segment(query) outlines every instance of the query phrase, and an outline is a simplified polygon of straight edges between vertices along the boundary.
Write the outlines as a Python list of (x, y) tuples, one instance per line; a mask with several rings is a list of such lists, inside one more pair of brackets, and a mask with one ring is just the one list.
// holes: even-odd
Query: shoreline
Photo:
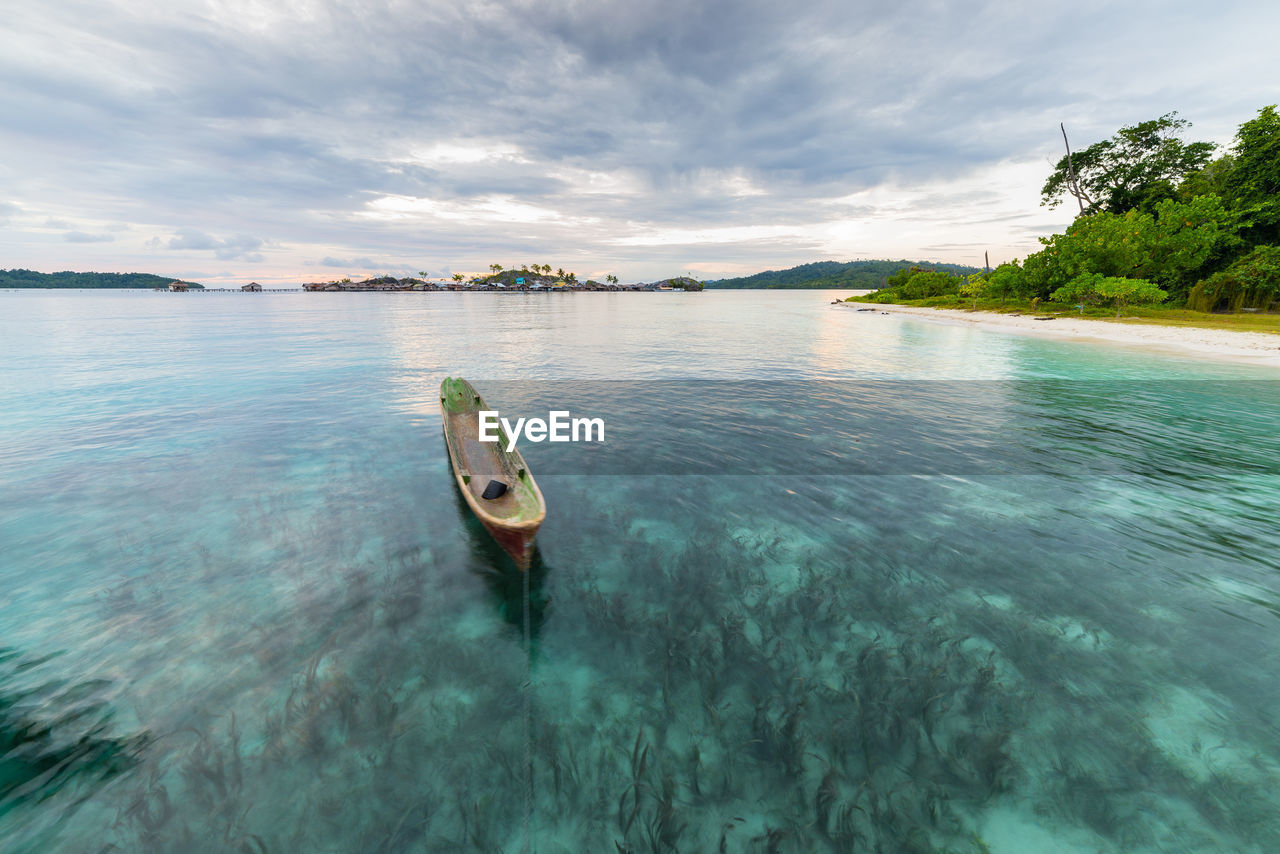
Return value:
[(866, 309), (917, 318), (924, 321), (954, 326), (967, 326), (989, 331), (1061, 340), (1120, 345), (1187, 357), (1203, 357), (1280, 369), (1280, 335), (1248, 331), (1113, 323), (1105, 320), (1059, 316), (1051, 320), (1037, 320), (1035, 316), (902, 305), (840, 302), (841, 306), (851, 309)]

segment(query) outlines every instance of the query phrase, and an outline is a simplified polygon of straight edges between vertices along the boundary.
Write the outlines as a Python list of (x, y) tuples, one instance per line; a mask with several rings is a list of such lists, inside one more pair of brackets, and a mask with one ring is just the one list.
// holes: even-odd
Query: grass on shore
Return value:
[[(1073, 305), (1048, 302), (1041, 302), (1033, 308), (1029, 301), (1015, 300), (983, 299), (976, 300), (976, 311), (1012, 314), (1060, 315), (1120, 323), (1233, 330), (1270, 333), (1280, 335), (1280, 313), (1213, 314), (1165, 306), (1131, 306), (1124, 308), (1118, 319), (1114, 308), (1098, 307), (1086, 307), (1082, 313)], [(916, 300), (892, 300), (894, 304), (945, 309), (975, 310), (975, 300), (953, 294)], [(874, 293), (866, 296), (846, 298), (847, 302), (877, 304)]]

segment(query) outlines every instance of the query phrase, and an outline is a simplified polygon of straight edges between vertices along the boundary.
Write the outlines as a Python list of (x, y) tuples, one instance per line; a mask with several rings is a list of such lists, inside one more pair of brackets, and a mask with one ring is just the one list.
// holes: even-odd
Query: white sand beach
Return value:
[(1162, 350), (1174, 355), (1207, 357), (1280, 368), (1280, 335), (1257, 332), (1112, 322), (1101, 319), (1074, 318), (1066, 315), (1058, 316), (1051, 320), (1039, 320), (1037, 315), (1018, 315), (899, 305), (876, 305), (865, 303), (840, 303), (848, 310), (867, 309), (899, 315), (910, 315), (925, 321), (950, 325), (972, 326), (986, 330), (1049, 338), (1101, 342), (1139, 347), (1149, 350)]

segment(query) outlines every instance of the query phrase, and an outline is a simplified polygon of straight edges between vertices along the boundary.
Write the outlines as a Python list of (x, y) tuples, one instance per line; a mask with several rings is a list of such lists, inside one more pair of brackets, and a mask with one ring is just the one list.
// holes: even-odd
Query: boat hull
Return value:
[(527, 530), (513, 529), (496, 525), (481, 518), (482, 524), (492, 537), (515, 562), (521, 571), (528, 571), (532, 561), (537, 529)]
[[(460, 379), (448, 378), (441, 384), (441, 411), (446, 443), (456, 483), (469, 508), (499, 545), (511, 556), (521, 571), (528, 571), (532, 562), (535, 538), (545, 515), (545, 500), (518, 450), (505, 450), (506, 441), (481, 443), (478, 439), (478, 412), (487, 408), (480, 396), (470, 384)], [(484, 490), (491, 480), (498, 480), (508, 488), (502, 495), (494, 498), (484, 498)]]

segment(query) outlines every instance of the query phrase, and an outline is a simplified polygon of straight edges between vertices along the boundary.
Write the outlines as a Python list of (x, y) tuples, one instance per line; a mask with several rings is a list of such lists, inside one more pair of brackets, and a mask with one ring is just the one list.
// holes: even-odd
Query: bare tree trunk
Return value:
[(1076, 175), (1074, 171), (1071, 152), (1065, 129), (1064, 123), (1060, 123), (1060, 128), (1064, 138), (1064, 145), (1066, 146), (1068, 171), (1069, 187), (1070, 191), (1077, 199), (1081, 214), (1084, 214), (1084, 195), (1080, 188)]

